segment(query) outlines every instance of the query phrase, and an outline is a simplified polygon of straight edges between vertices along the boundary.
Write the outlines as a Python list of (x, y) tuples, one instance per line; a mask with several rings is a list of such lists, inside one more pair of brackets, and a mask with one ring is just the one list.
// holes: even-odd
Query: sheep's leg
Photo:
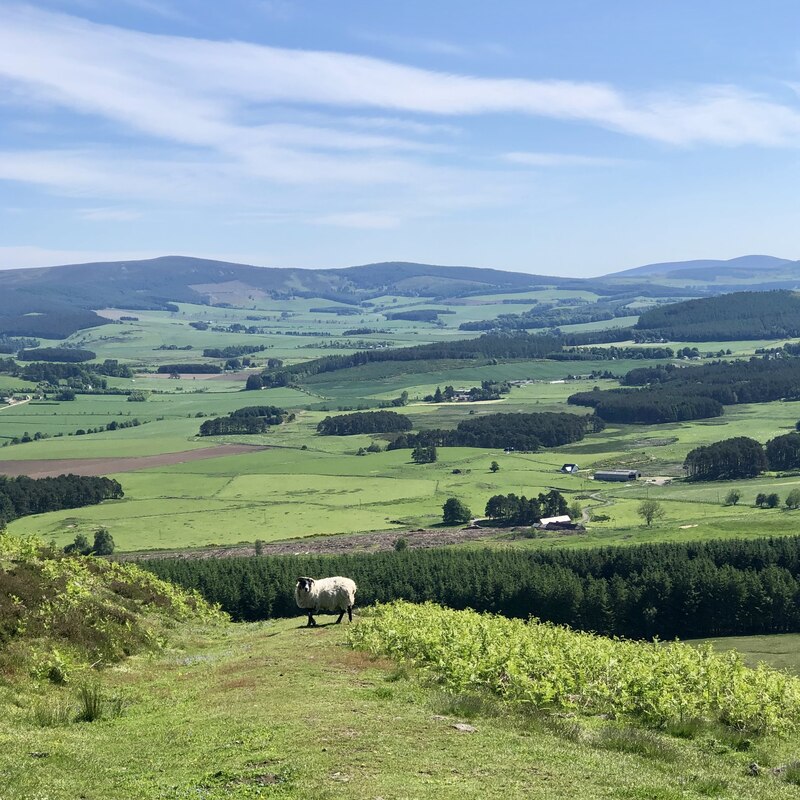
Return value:
[(351, 605), (347, 607), (347, 610), (349, 622), (352, 622), (352, 605)]
[(345, 610), (342, 610), (336, 622), (336, 624), (342, 623), (341, 622), (345, 612)]
[(312, 613), (314, 612), (310, 611), (308, 613), (308, 620), (307, 627), (311, 627), (316, 626), (316, 622), (313, 618)]

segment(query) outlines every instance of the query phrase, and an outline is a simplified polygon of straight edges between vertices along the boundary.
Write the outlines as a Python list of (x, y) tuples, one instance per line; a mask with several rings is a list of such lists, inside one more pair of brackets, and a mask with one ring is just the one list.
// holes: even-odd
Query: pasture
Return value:
[[(124, 395), (78, 395), (75, 401), (35, 400), (0, 410), (0, 443), (38, 433), (49, 438), (0, 448), (0, 462), (99, 459), (180, 453), (225, 443), (256, 444), (270, 449), (117, 474), (127, 494), (123, 500), (94, 507), (20, 519), (12, 523), (13, 530), (37, 531), (61, 545), (102, 525), (110, 529), (120, 549), (178, 548), (345, 533), (421, 528), (439, 524), (443, 501), (458, 496), (479, 518), (492, 494), (534, 495), (556, 488), (592, 516), (585, 533), (507, 540), (510, 547), (588, 546), (597, 544), (796, 532), (800, 512), (753, 508), (756, 492), (786, 493), (800, 483), (800, 476), (727, 483), (606, 484), (589, 480), (596, 468), (636, 468), (645, 475), (679, 479), (688, 450), (731, 436), (749, 435), (762, 442), (793, 429), (800, 416), (800, 401), (728, 406), (722, 418), (661, 425), (613, 425), (574, 444), (530, 454), (463, 448), (440, 448), (437, 464), (413, 465), (409, 450), (356, 455), (373, 442), (386, 446), (386, 436), (323, 437), (316, 434), (316, 423), (336, 410), (378, 406), (408, 391), (410, 403), (400, 411), (410, 417), (415, 430), (455, 427), (462, 419), (497, 412), (565, 411), (583, 415), (590, 409), (565, 403), (573, 392), (617, 386), (614, 380), (589, 377), (591, 372), (621, 375), (633, 368), (665, 362), (642, 359), (571, 361), (481, 359), (380, 362), (303, 378), (299, 388), (243, 392), (247, 372), (175, 379), (151, 373), (159, 364), (218, 360), (202, 358), (203, 348), (245, 344), (265, 347), (250, 357), (259, 365), (272, 356), (291, 364), (326, 355), (352, 352), (358, 340), (404, 346), (476, 336), (457, 329), (461, 322), (519, 312), (539, 302), (594, 298), (578, 291), (544, 289), (534, 292), (452, 298), (378, 296), (345, 317), (312, 309), (349, 307), (314, 297), (279, 300), (259, 296), (235, 298), (238, 308), (180, 304), (177, 311), (103, 312), (139, 318), (77, 333), (67, 343), (94, 349), (99, 359), (115, 358), (145, 370), (132, 379), (109, 378), (110, 387), (145, 391), (145, 402), (129, 402)], [(197, 437), (202, 420), (254, 404), (274, 404), (296, 413), (296, 419), (261, 436)], [(501, 400), (482, 403), (424, 403), (421, 399), (439, 387), (470, 388), (485, 380), (518, 382)], [(422, 308), (444, 308), (455, 313), (441, 315), (437, 324), (386, 318), (387, 313)], [(665, 515), (646, 528), (636, 510), (644, 497), (661, 501)], [(766, 342), (699, 343), (702, 353), (724, 346), (744, 356)], [(581, 331), (634, 323), (634, 316), (563, 328)], [(140, 426), (85, 434), (77, 433), (137, 418)], [(258, 325), (260, 333), (213, 331), (213, 326)], [(3, 375), (0, 387), (32, 390), (36, 387)], [(730, 487), (743, 493), (738, 506), (722, 505)], [(581, 472), (566, 477), (557, 470), (565, 462), (578, 462)], [(361, 326), (378, 332), (344, 337), (344, 331)], [(191, 327), (191, 323), (208, 322), (207, 331)], [(501, 470), (492, 474), (488, 467), (496, 459)]]

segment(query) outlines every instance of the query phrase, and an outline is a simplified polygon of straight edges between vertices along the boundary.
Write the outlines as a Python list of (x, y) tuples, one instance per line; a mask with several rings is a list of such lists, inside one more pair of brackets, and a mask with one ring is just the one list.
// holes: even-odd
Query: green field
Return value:
[[(299, 798), (540, 798), (571, 797), (575, 800), (700, 797), (778, 799), (797, 797), (797, 787), (768, 771), (795, 758), (796, 740), (757, 739), (744, 753), (710, 734), (691, 741), (657, 735), (614, 737), (615, 723), (590, 725), (579, 736), (570, 720), (515, 715), (473, 697), (449, 696), (405, 668), (343, 647), (344, 626), (304, 630), (297, 619), (212, 629), (181, 628), (163, 654), (138, 656), (100, 674), (102, 691), (123, 700), (123, 713), (118, 718), (50, 727), (37, 727), (32, 710), (37, 703), (69, 703), (75, 695), (71, 686), (4, 691), (0, 798), (4, 800), (125, 798), (131, 800), (276, 797)], [(746, 766), (756, 760), (767, 772), (759, 778), (749, 777)], [(471, 723), (475, 733), (460, 733), (453, 725)], [(602, 725), (608, 725), (612, 735), (600, 735)]]
[[(374, 440), (385, 446), (384, 436), (323, 437), (316, 434), (317, 422), (340, 409), (375, 407), (408, 391), (411, 403), (403, 409), (417, 430), (454, 427), (469, 416), (501, 412), (564, 411), (585, 415), (590, 409), (565, 404), (568, 395), (594, 387), (613, 388), (617, 381), (587, 377), (591, 372), (621, 375), (633, 368), (662, 362), (638, 359), (608, 361), (468, 360), (381, 362), (303, 378), (301, 388), (243, 392), (246, 373), (174, 380), (151, 372), (161, 363), (203, 361), (202, 348), (246, 344), (266, 347), (252, 356), (257, 365), (274, 356), (292, 364), (325, 355), (353, 352), (345, 330), (365, 326), (380, 331), (353, 338), (404, 346), (478, 335), (458, 330), (460, 322), (525, 311), (526, 303), (502, 303), (506, 299), (547, 302), (598, 299), (587, 292), (547, 289), (531, 292), (449, 298), (381, 296), (350, 317), (319, 313), (310, 309), (344, 305), (313, 298), (230, 297), (236, 308), (179, 304), (179, 312), (131, 311), (137, 320), (81, 331), (67, 342), (96, 350), (98, 359), (117, 358), (142, 370), (132, 379), (110, 378), (110, 387), (145, 390), (146, 402), (128, 402), (124, 395), (78, 395), (75, 401), (36, 400), (0, 409), (0, 443), (37, 433), (49, 438), (0, 448), (0, 461), (99, 459), (180, 453), (230, 442), (266, 445), (270, 450), (114, 474), (127, 493), (122, 501), (16, 520), (12, 530), (37, 531), (61, 544), (105, 524), (121, 549), (174, 548), (432, 526), (440, 520), (442, 503), (451, 495), (463, 500), (478, 517), (492, 494), (535, 495), (555, 487), (594, 516), (585, 533), (510, 542), (509, 546), (584, 546), (602, 543), (793, 533), (800, 513), (753, 508), (755, 493), (768, 490), (784, 496), (800, 479), (766, 477), (732, 484), (687, 484), (680, 480), (685, 454), (694, 447), (741, 434), (764, 441), (792, 429), (800, 416), (800, 401), (730, 406), (719, 419), (653, 426), (614, 425), (573, 445), (529, 455), (475, 449), (441, 448), (436, 465), (413, 465), (408, 451), (355, 455)], [(197, 437), (201, 421), (252, 404), (275, 404), (297, 414), (296, 420), (260, 436)], [(439, 385), (467, 389), (485, 380), (516, 382), (511, 392), (498, 402), (434, 404), (421, 401)], [(638, 468), (646, 476), (673, 479), (664, 485), (601, 484), (590, 479), (595, 468)], [(420, 308), (446, 308), (438, 324), (387, 320), (385, 313)], [(664, 516), (647, 529), (636, 511), (645, 496), (663, 501)], [(202, 321), (217, 325), (259, 325), (265, 333), (251, 334), (196, 330), (188, 323)], [(82, 431), (138, 418), (139, 427), (77, 435)], [(747, 355), (764, 342), (728, 342), (734, 355)], [(590, 329), (631, 324), (636, 317), (563, 328)], [(722, 504), (731, 487), (741, 490), (743, 500), (735, 507)], [(577, 462), (582, 470), (574, 477), (557, 472), (564, 462)], [(0, 388), (36, 389), (4, 375)], [(496, 475), (487, 469), (494, 459), (501, 465)], [(718, 343), (703, 343), (700, 350), (714, 350)]]

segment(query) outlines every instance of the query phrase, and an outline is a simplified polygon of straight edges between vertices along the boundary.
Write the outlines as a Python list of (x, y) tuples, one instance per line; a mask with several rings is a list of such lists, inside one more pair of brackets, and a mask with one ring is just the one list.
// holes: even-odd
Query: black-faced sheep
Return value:
[(354, 581), (346, 577), (337, 576), (315, 580), (309, 577), (298, 577), (295, 589), (295, 598), (297, 606), (302, 609), (307, 610), (309, 627), (317, 625), (312, 615), (321, 611), (340, 612), (336, 623), (340, 623), (346, 611), (349, 621), (352, 621), (352, 610), (354, 605), (357, 588)]

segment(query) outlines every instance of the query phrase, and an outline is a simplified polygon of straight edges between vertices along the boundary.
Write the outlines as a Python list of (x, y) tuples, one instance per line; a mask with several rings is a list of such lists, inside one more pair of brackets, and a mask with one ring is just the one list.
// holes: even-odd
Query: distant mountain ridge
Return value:
[(776, 270), (787, 267), (794, 267), (800, 277), (800, 262), (766, 255), (747, 255), (727, 260), (717, 260), (711, 259), (655, 263), (616, 272), (603, 277), (607, 279), (615, 279), (628, 277), (659, 276), (683, 277), (707, 280), (724, 276), (740, 276), (744, 273), (751, 273), (755, 271)]
[(645, 265), (591, 280), (504, 271), (499, 269), (389, 262), (333, 269), (273, 268), (181, 256), (166, 256), (153, 259), (79, 264), (0, 271), (0, 333), (62, 338), (79, 329), (108, 323), (93, 312), (108, 307), (131, 309), (164, 309), (175, 303), (246, 305), (257, 297), (315, 297), (352, 304), (385, 294), (442, 298), (551, 288), (585, 289), (609, 298), (638, 295), (671, 297), (680, 294), (681, 285), (692, 288), (683, 294), (696, 297), (741, 289), (794, 288), (800, 285), (800, 262), (768, 256), (745, 256), (727, 261), (708, 260)]

